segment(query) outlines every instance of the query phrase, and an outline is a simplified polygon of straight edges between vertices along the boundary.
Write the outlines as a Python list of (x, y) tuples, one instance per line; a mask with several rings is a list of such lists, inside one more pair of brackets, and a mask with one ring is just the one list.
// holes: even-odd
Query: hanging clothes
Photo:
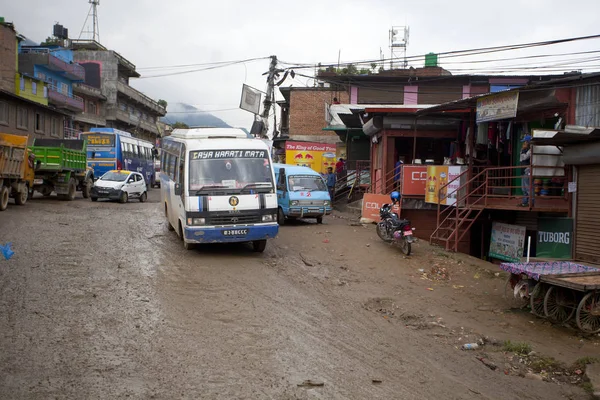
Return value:
[(488, 123), (481, 123), (477, 125), (477, 131), (476, 144), (486, 145), (488, 142)]
[(465, 153), (466, 157), (470, 157), (471, 153), (471, 144), (470, 131), (470, 127), (467, 127), (465, 138), (464, 143), (465, 141)]

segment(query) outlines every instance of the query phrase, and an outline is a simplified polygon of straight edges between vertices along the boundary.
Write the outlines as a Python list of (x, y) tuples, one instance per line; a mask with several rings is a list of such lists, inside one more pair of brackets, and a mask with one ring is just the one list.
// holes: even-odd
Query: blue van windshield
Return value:
[(290, 191), (327, 191), (326, 185), (323, 180), (320, 176), (310, 175), (293, 175), (288, 177), (288, 186)]

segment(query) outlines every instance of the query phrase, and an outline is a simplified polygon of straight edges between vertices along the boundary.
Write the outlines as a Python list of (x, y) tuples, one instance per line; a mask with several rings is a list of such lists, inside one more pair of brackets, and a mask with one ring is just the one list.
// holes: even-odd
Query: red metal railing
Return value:
[[(525, 175), (523, 166), (513, 166), (509, 167), (475, 167), (471, 171), (467, 169), (446, 184), (439, 188), (438, 195), (437, 227), (430, 237), (430, 241), (437, 240), (445, 240), (448, 249), (450, 241), (454, 240), (454, 251), (472, 224), (485, 208), (502, 209), (515, 209), (551, 211), (568, 211), (569, 204), (568, 185), (568, 169), (563, 167), (532, 166), (533, 175)], [(455, 205), (442, 207), (443, 199), (456, 197)], [(447, 237), (440, 237), (441, 230), (451, 230)], [(554, 170), (553, 176), (534, 176), (538, 174), (549, 175), (549, 170)], [(456, 188), (455, 181), (465, 181)], [(523, 184), (522, 179), (529, 176), (529, 181)], [(468, 224), (460, 235), (460, 230), (466, 222)], [(522, 190), (519, 195), (517, 189)], [(467, 179), (470, 173), (472, 177)], [(516, 182), (522, 183), (517, 186)], [(523, 191), (527, 191), (527, 196)]]

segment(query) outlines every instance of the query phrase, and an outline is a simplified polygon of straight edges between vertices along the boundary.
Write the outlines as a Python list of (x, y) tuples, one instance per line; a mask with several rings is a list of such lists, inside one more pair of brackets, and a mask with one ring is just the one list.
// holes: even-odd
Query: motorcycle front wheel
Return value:
[(385, 224), (381, 222), (376, 225), (376, 229), (377, 233), (381, 240), (382, 240), (387, 243), (390, 243), (392, 240), (392, 238), (388, 236), (385, 225)]
[(409, 243), (405, 237), (402, 237), (399, 241), (399, 245), (400, 249), (404, 255), (408, 256), (411, 252), (411, 243)]

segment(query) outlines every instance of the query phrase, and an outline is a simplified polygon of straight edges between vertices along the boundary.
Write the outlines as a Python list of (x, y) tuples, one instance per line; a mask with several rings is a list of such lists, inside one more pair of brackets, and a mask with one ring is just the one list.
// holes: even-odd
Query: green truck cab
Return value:
[(0, 133), (0, 211), (4, 211), (8, 207), (9, 198), (12, 197), (17, 205), (24, 205), (28, 198), (29, 193), (33, 185), (34, 176), (33, 167), (33, 157), (30, 153), (27, 147), (28, 136), (25, 136)]
[(32, 190), (39, 192), (46, 197), (55, 192), (60, 199), (67, 200), (74, 200), (76, 191), (81, 191), (84, 198), (88, 198), (94, 181), (93, 170), (87, 167), (87, 153), (86, 142), (82, 140), (60, 139), (36, 139), (30, 149), (35, 156), (35, 164), (34, 168), (35, 174)]

